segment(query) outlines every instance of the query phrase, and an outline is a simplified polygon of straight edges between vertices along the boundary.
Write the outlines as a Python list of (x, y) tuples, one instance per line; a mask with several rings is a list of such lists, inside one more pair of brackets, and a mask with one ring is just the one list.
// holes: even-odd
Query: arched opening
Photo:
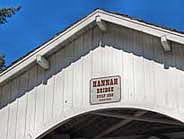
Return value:
[(114, 138), (142, 139), (180, 139), (184, 138), (184, 125), (183, 123), (168, 116), (154, 112), (145, 110), (125, 108), (119, 109), (105, 109), (86, 113), (69, 119), (58, 127), (54, 129), (48, 133), (40, 139), (58, 139), (62, 138), (73, 139), (79, 139), (83, 138), (87, 139)]

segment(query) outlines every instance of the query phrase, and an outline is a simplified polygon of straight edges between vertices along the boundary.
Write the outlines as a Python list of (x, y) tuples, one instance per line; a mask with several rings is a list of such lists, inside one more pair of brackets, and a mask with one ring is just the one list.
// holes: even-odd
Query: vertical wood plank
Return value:
[(124, 93), (125, 92), (127, 93), (127, 97), (128, 101), (133, 101), (135, 96), (134, 93), (134, 74), (133, 70), (134, 66), (133, 51), (133, 45), (131, 39), (133, 33), (132, 30), (127, 30), (127, 38), (125, 40), (125, 46), (124, 48), (125, 50), (123, 62), (125, 66), (124, 67), (124, 79), (125, 81), (126, 79), (126, 83), (124, 80)]
[(9, 101), (10, 93), (10, 88), (9, 84), (7, 84), (3, 86), (2, 89), (1, 96), (2, 98), (1, 103), (2, 105), (0, 106), (2, 106), (0, 110), (0, 124), (1, 122), (0, 129), (0, 134), (1, 138), (6, 139), (7, 139), (8, 133), (9, 129), (8, 131), (9, 114), (9, 103), (8, 105)]
[(64, 70), (64, 111), (71, 110), (73, 103), (73, 64), (71, 62), (73, 58), (73, 43), (71, 43), (66, 47), (68, 48), (64, 49), (64, 56), (66, 68)]
[(16, 78), (12, 81), (11, 82), (11, 93), (9, 105), (10, 108), (9, 113), (9, 121), (8, 128), (9, 132), (8, 133), (8, 137), (6, 138), (11, 139), (16, 138), (16, 134), (17, 120), (18, 104), (17, 97), (19, 92), (18, 91), (18, 79)]
[[(73, 103), (74, 107), (76, 107), (80, 108), (82, 106), (84, 98), (83, 100), (83, 94), (82, 90), (83, 84), (83, 76), (82, 61), (83, 57), (81, 55), (82, 50), (83, 46), (83, 38), (81, 35), (81, 37), (76, 40), (75, 39), (74, 46), (74, 54), (75, 62), (73, 66), (74, 66), (74, 71), (73, 75), (74, 77), (73, 81), (74, 79), (73, 88)], [(85, 36), (85, 33), (84, 34)]]
[(172, 47), (172, 52), (169, 52), (165, 53), (165, 72), (167, 77), (167, 81), (165, 81), (166, 83), (165, 82), (165, 86), (167, 89), (167, 93), (165, 97), (166, 97), (166, 104), (168, 108), (172, 108), (176, 109), (177, 93), (174, 94), (176, 95), (173, 95), (173, 92), (178, 92), (177, 91), (177, 80), (176, 67), (175, 69), (176, 65), (175, 66), (176, 62), (176, 58), (175, 60), (177, 53), (177, 49), (175, 46), (173, 49)]
[(46, 85), (44, 87), (45, 92), (44, 96), (45, 94), (44, 112), (44, 123), (46, 123), (46, 124), (50, 121), (52, 120), (53, 116), (53, 104), (54, 92), (55, 78), (54, 74), (55, 72), (55, 55), (53, 55), (48, 58), (50, 65), (49, 71), (48, 69), (45, 73), (44, 81), (45, 79)]
[[(83, 80), (83, 95), (84, 97), (83, 96), (84, 107), (90, 106), (89, 105), (89, 84), (90, 80), (92, 77), (92, 53), (89, 53), (89, 54), (83, 57), (83, 76), (82, 74)], [(89, 33), (85, 33), (87, 34), (82, 37), (84, 37), (83, 40), (83, 47), (84, 51), (88, 51), (89, 52), (94, 46), (98, 42), (92, 42), (92, 32), (87, 32)], [(99, 35), (94, 35), (95, 37), (99, 37)], [(96, 38), (93, 40), (98, 41)]]
[(122, 38), (120, 30), (121, 32), (121, 28), (119, 26), (117, 27), (113, 26), (112, 31), (112, 37), (110, 38), (112, 42), (114, 42), (113, 48), (112, 51), (112, 65), (113, 69), (111, 74), (114, 75), (121, 75), (122, 73), (122, 62), (123, 64), (122, 59), (122, 42), (121, 44), (122, 40), (121, 42)]
[(37, 81), (37, 68), (39, 67), (35, 66), (32, 68), (31, 68), (28, 74), (29, 74), (28, 90), (27, 97), (27, 107), (26, 122), (26, 135), (30, 133), (31, 131), (31, 134), (34, 130), (35, 124), (35, 119), (36, 103), (36, 89), (37, 83), (36, 85)]
[[(96, 49), (93, 50), (92, 55), (92, 77), (95, 78), (99, 77), (104, 76), (104, 72), (103, 74), (102, 69), (103, 63), (102, 65), (101, 57), (103, 53), (103, 49), (105, 49), (100, 46), (99, 45), (99, 44), (101, 40), (101, 36), (100, 35), (101, 33), (96, 27), (93, 32), (93, 42), (92, 46), (96, 46)], [(84, 39), (84, 47), (86, 46), (85, 41)], [(84, 71), (85, 70), (85, 66), (83, 66)]]
[(44, 85), (45, 87), (44, 78), (44, 70), (40, 67), (38, 65), (37, 74), (37, 80), (36, 95), (36, 108), (35, 123), (35, 129), (38, 129), (43, 124), (44, 118), (44, 108), (45, 100)]
[[(113, 31), (111, 25), (108, 25), (109, 31), (101, 35), (103, 36), (102, 42), (103, 42), (105, 46), (102, 50), (103, 50), (102, 55), (104, 57), (100, 57), (98, 58), (102, 59), (102, 69), (103, 67), (102, 71), (104, 74), (104, 76), (112, 76), (113, 67), (112, 63), (113, 59), (112, 54), (112, 50), (113, 50), (112, 46), (113, 38), (115, 37), (112, 37), (112, 33)], [(96, 57), (96, 54), (94, 54), (94, 57)]]
[(153, 42), (152, 42), (154, 38), (152, 36), (146, 35), (144, 33), (144, 41), (143, 39), (144, 45), (143, 43), (144, 51), (144, 74), (145, 80), (144, 84), (145, 88), (145, 97), (144, 101), (154, 106), (155, 104), (155, 77), (154, 60), (154, 49)]
[[(175, 79), (171, 79), (172, 81), (170, 82), (174, 82), (174, 85), (171, 85), (174, 87), (175, 85), (175, 90), (172, 90), (172, 95), (176, 95), (173, 97), (177, 100), (173, 101), (176, 103), (176, 107), (175, 109), (179, 112), (183, 114), (184, 112), (184, 105), (183, 101), (184, 95), (184, 90), (183, 92), (184, 88), (183, 84), (184, 82), (184, 59), (183, 61), (184, 54), (184, 50), (183, 46), (182, 46), (178, 44), (173, 44), (173, 53), (175, 56), (175, 63), (176, 67), (175, 71), (176, 75), (175, 74)], [(173, 87), (172, 89), (174, 89)], [(175, 47), (177, 48), (174, 48)]]
[(25, 133), (26, 121), (27, 101), (27, 97), (26, 93), (28, 84), (28, 76), (27, 72), (23, 74), (19, 77), (18, 83), (19, 81), (18, 88), (19, 91), (18, 96), (18, 104), (17, 119), (17, 125), (16, 129), (17, 131), (16, 138), (19, 139), (25, 139)]
[(127, 65), (126, 66), (124, 62), (125, 62), (124, 58), (125, 60), (125, 56), (127, 52), (126, 51), (127, 37), (128, 37), (127, 33), (127, 29), (125, 28), (121, 28), (120, 33), (121, 35), (119, 36), (121, 36), (120, 40), (122, 55), (122, 59), (121, 57), (122, 61), (122, 67), (121, 82), (121, 96), (122, 102), (126, 102), (124, 101), (128, 100), (127, 86), (125, 86), (127, 81), (126, 82), (127, 76), (125, 72), (125, 69)]
[(133, 55), (134, 59), (134, 75), (135, 91), (135, 98), (138, 103), (142, 102), (143, 100), (144, 102), (144, 68), (143, 64), (144, 66), (143, 59), (143, 38), (142, 33), (134, 31), (133, 36), (133, 40), (132, 40), (134, 44), (134, 57)]
[(157, 107), (162, 106), (164, 106), (166, 102), (165, 101), (165, 97), (167, 93), (167, 88), (165, 87), (167, 83), (167, 77), (165, 73), (164, 64), (164, 52), (160, 43), (160, 40), (158, 39), (154, 39), (153, 42), (154, 51), (154, 55), (155, 63), (154, 61), (155, 77), (155, 88), (156, 86), (155, 90), (156, 100), (156, 105)]
[(54, 95), (53, 110), (54, 118), (55, 118), (61, 115), (64, 110), (64, 49), (60, 50), (60, 51), (56, 53), (56, 73), (55, 78)]

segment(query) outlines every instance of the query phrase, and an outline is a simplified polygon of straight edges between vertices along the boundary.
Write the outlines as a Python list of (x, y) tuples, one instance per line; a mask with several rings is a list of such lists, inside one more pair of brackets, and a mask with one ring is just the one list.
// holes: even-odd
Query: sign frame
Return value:
[[(90, 79), (89, 84), (90, 88), (89, 86), (89, 101), (90, 105), (97, 105), (102, 104), (113, 103), (120, 102), (122, 97), (121, 94), (121, 76), (119, 75), (114, 75), (110, 76), (104, 76)], [(91, 92), (92, 94), (91, 89), (91, 82), (96, 79), (96, 80), (106, 78), (112, 78), (113, 77), (118, 77), (119, 79), (119, 85), (120, 89), (119, 92), (120, 90), (120, 95), (118, 100), (111, 101), (107, 102), (95, 103), (92, 102), (91, 95), (92, 95)]]

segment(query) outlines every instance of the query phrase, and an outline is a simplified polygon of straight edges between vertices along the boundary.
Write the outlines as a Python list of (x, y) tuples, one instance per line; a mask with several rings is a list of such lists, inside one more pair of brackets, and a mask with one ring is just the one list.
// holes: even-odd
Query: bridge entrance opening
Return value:
[(64, 123), (59, 126), (48, 133), (42, 139), (62, 139), (66, 138), (69, 139), (99, 139), (104, 138), (127, 139), (180, 139), (184, 138), (184, 124), (181, 122), (164, 115), (154, 112), (137, 109), (105, 109), (107, 110), (102, 110), (90, 112), (85, 114), (74, 117), (68, 120)]

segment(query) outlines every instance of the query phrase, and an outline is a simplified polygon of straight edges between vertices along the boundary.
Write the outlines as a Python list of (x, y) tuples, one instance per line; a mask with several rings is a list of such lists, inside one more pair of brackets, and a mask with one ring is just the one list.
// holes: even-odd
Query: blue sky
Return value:
[(139, 18), (152, 23), (165, 26), (179, 30), (184, 32), (184, 10), (183, 6), (184, 4), (184, 0), (0, 0), (0, 8), (5, 7), (20, 5), (23, 7), (14, 17), (8, 19), (8, 23), (4, 25), (0, 25), (0, 53), (5, 53), (6, 57), (7, 66), (8, 65), (20, 57), (24, 55), (53, 36), (54, 34), (63, 30), (68, 26), (77, 20), (85, 16), (97, 8), (101, 8), (107, 10), (127, 14), (131, 16)]

